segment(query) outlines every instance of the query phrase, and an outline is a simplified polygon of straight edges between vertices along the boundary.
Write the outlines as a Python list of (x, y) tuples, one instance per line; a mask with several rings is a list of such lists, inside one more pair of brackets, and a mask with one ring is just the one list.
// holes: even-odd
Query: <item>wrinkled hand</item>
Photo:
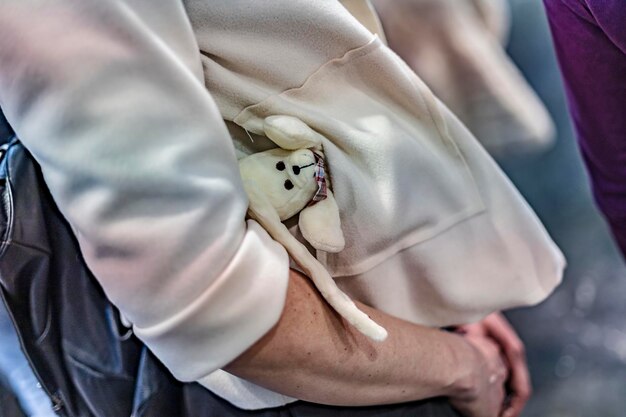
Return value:
[(459, 328), (459, 332), (464, 333), (467, 338), (482, 337), (486, 337), (490, 338), (499, 346), (506, 360), (509, 374), (507, 385), (509, 396), (501, 415), (503, 417), (519, 417), (531, 394), (531, 387), (530, 378), (525, 355), (525, 351), (523, 343), (519, 338), (515, 331), (501, 313), (494, 313), (478, 323), (463, 326)]
[(499, 417), (502, 411), (506, 393), (505, 386), (508, 375), (507, 367), (499, 347), (492, 338), (476, 332), (465, 334), (465, 340), (473, 353), (469, 363), (472, 363), (473, 371), (467, 381), (467, 391), (461, 395), (449, 397), (453, 407), (466, 417)]

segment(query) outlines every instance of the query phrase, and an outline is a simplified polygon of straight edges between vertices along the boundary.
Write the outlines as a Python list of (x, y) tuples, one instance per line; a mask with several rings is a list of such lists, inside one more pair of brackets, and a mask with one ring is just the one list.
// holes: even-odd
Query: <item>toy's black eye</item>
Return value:
[(300, 167), (298, 166), (293, 166), (292, 168), (295, 175), (299, 175), (300, 171)]
[(276, 164), (276, 169), (280, 171), (281, 171), (285, 170), (286, 166), (285, 166), (284, 162), (281, 161)]
[(290, 190), (294, 188), (294, 187), (293, 183), (289, 180), (286, 180), (284, 183), (284, 187), (288, 190)]

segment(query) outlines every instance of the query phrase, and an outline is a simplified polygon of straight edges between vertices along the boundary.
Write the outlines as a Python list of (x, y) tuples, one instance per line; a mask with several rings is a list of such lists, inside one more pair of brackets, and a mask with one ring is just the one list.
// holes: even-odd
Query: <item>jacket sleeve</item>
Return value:
[(622, 250), (626, 255), (626, 119), (623, 114), (626, 104), (626, 32), (623, 28), (626, 20), (626, 9), (621, 0), (544, 0), (563, 77), (571, 114), (584, 160), (589, 172), (595, 198), (599, 207), (605, 215)]
[(220, 114), (203, 84), (199, 53), (181, 1), (123, 0), (4, 0), (0, 2), (0, 104), (15, 132), (40, 164), (50, 192), (78, 238), (85, 260), (111, 300), (133, 324), (136, 333), (180, 380), (196, 380), (232, 361), (276, 324), (283, 308), (288, 278), (288, 257), (283, 249), (256, 223), (244, 221), (247, 205), (231, 141)]

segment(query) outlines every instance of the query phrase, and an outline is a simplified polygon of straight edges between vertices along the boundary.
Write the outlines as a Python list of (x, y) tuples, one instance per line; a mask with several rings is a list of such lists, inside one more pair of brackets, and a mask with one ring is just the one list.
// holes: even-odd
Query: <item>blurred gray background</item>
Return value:
[(537, 156), (510, 156), (498, 159), (501, 165), (533, 207), (567, 257), (568, 265), (563, 283), (553, 296), (538, 307), (513, 311), (508, 315), (527, 345), (529, 362), (533, 379), (534, 395), (524, 415), (530, 417), (626, 417), (626, 269), (621, 256), (612, 241), (607, 226), (595, 207), (568, 115), (560, 77), (541, 0), (511, 0), (513, 23), (508, 52), (550, 110), (558, 129), (557, 145), (545, 154)]

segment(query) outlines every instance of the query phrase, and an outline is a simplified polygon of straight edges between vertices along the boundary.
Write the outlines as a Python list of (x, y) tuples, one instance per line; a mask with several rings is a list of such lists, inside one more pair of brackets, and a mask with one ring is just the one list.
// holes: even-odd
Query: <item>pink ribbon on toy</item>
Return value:
[(315, 194), (311, 200), (308, 205), (310, 206), (315, 204), (327, 198), (327, 188), (326, 177), (325, 162), (322, 156), (316, 152), (313, 152), (315, 158), (314, 175), (318, 188)]

